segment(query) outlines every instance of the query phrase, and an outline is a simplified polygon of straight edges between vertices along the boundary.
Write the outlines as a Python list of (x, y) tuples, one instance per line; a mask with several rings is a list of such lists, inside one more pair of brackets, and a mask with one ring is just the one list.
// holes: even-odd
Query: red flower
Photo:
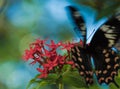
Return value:
[(33, 65), (38, 61), (34, 60), (29, 64)]
[(80, 42), (79, 42), (82, 47), (84, 44), (82, 40), (80, 38)]
[(75, 63), (72, 61), (67, 61), (66, 64), (74, 65), (73, 64)]
[(50, 44), (45, 44), (51, 49), (55, 49), (55, 50), (59, 47), (61, 43), (55, 44), (55, 43), (52, 39)]
[(33, 53), (34, 53), (34, 49), (30, 48), (30, 50), (25, 50), (25, 54), (23, 55), (23, 59), (27, 61), (28, 60), (31, 58), (34, 58)]
[(44, 63), (43, 67), (48, 69), (49, 71), (53, 69), (54, 67), (58, 65), (59, 64), (55, 61), (57, 60), (51, 61), (49, 60), (45, 65)]
[(44, 49), (44, 53), (42, 54), (41, 55), (48, 58), (52, 57), (57, 54), (56, 50), (53, 49), (51, 50)]
[(56, 57), (51, 57), (51, 59), (46, 61), (48, 62), (42, 66), (45, 68), (48, 68), (48, 70), (51, 70), (58, 65), (58, 61), (57, 63), (58, 59), (58, 56), (54, 56)]
[[(53, 70), (57, 72), (59, 71), (60, 72), (62, 70), (63, 66), (67, 64), (73, 66), (74, 64), (73, 62), (68, 60), (69, 58), (70, 60), (70, 51), (73, 46), (74, 48), (74, 44), (69, 42), (67, 43), (61, 43), (63, 42), (55, 43), (52, 39), (50, 44), (46, 44), (46, 40), (43, 40), (37, 39), (35, 42), (30, 45), (30, 49), (25, 51), (25, 55), (23, 56), (24, 60), (26, 60), (33, 59), (33, 63), (32, 61), (31, 64), (35, 64), (37, 62), (41, 65), (43, 69), (39, 68), (37, 68), (38, 72), (40, 72), (41, 73), (39, 77), (40, 78), (45, 78), (47, 77), (50, 72), (51, 74), (51, 70)], [(63, 49), (61, 50), (67, 50), (67, 54), (65, 55), (61, 55), (57, 53), (57, 51), (59, 47), (63, 47), (59, 50)]]
[(73, 46), (74, 48), (74, 44), (69, 42), (65, 44), (62, 44), (62, 48), (60, 49), (67, 49), (65, 50), (70, 51)]
[(59, 55), (58, 61), (59, 65), (64, 65), (66, 56), (63, 56)]
[(38, 78), (46, 78), (48, 75), (48, 71), (45, 67), (45, 69), (37, 68), (38, 72), (42, 73), (41, 74)]
[(36, 39), (36, 41), (31, 44), (34, 45), (39, 45), (37, 44), (41, 45), (44, 45), (47, 40), (44, 40)]

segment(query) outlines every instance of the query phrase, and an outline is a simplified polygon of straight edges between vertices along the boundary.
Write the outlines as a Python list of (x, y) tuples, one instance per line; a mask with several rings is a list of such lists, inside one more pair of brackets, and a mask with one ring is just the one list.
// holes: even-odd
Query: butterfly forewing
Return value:
[(82, 48), (79, 46), (75, 46), (75, 47), (71, 49), (72, 55), (72, 60), (74, 61), (75, 65), (79, 71), (80, 75), (83, 76), (84, 76), (86, 83), (87, 84), (92, 84), (93, 82), (93, 75), (92, 66), (90, 61), (90, 57), (87, 53), (86, 55), (86, 50)]
[(80, 34), (80, 32), (84, 40), (84, 45), (86, 41), (86, 28), (84, 20), (79, 11), (78, 9), (77, 11), (77, 8), (70, 6), (66, 7), (68, 8), (70, 15), (71, 20), (72, 19), (73, 24), (75, 24), (75, 28), (74, 29), (77, 34)]
[(119, 39), (120, 37), (120, 14), (117, 15), (108, 20), (107, 22), (100, 26), (100, 27), (94, 35), (90, 44), (92, 47), (96, 47), (99, 46), (105, 48), (114, 46)]

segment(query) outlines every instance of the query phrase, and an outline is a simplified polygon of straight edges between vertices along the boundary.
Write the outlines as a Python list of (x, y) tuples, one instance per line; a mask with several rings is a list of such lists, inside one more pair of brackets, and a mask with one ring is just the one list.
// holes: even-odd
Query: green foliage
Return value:
[(34, 86), (34, 89), (41, 89), (41, 88), (46, 86), (50, 86), (55, 85), (53, 86), (59, 87), (61, 83), (63, 87), (64, 85), (78, 88), (83, 88), (87, 89), (88, 87), (85, 82), (82, 78), (82, 77), (79, 76), (78, 71), (74, 70), (71, 70), (71, 67), (67, 65), (66, 67), (65, 65), (62, 71), (64, 71), (63, 74), (55, 73), (57, 74), (49, 74), (47, 78), (38, 79), (38, 76), (40, 75), (38, 75), (34, 78), (31, 80), (30, 81), (26, 89), (31, 89), (31, 86), (33, 88)]
[(52, 85), (56, 84), (56, 79), (57, 81), (58, 77), (56, 74), (50, 74), (47, 78), (43, 79), (38, 79), (38, 76), (40, 75), (38, 75), (34, 78), (31, 80), (30, 81), (26, 89), (32, 89), (29, 87), (31, 87), (33, 83), (34, 85), (34, 89), (38, 89), (42, 87), (49, 86), (47, 85)]
[(99, 19), (105, 16), (113, 15), (114, 14), (118, 12), (119, 12), (120, 8), (120, 0), (78, 0), (80, 1), (77, 0), (75, 1), (81, 5), (84, 5), (92, 8), (97, 11), (97, 19)]
[[(119, 69), (119, 74), (118, 75), (115, 79), (116, 83), (120, 86), (120, 71)], [(118, 89), (112, 82), (110, 85), (110, 89)]]
[[(96, 82), (95, 80), (94, 83), (95, 84), (88, 86), (87, 86), (84, 79), (79, 75), (78, 71), (74, 70), (70, 70), (70, 67), (69, 66), (65, 66), (66, 71), (61, 75), (57, 74), (50, 74), (47, 78), (43, 79), (38, 79), (38, 76), (40, 75), (38, 75), (33, 79), (30, 81), (26, 89), (43, 89), (43, 88), (46, 89), (50, 89), (50, 87), (52, 88), (53, 86), (57, 89), (59, 88), (59, 84), (61, 84), (62, 82), (63, 86), (67, 86), (67, 89), (101, 89), (103, 88), (99, 86)], [(119, 86), (120, 86), (120, 75), (119, 73), (118, 77), (115, 78), (115, 79)], [(112, 82), (110, 85), (110, 89), (118, 89)], [(32, 85), (32, 88), (31, 87)]]
[(0, 83), (0, 89), (7, 89), (7, 86), (5, 85), (1, 82)]
[(81, 75), (78, 74), (78, 71), (73, 71), (75, 72), (69, 71), (65, 74), (64, 73), (63, 79), (63, 83), (69, 85), (69, 86), (73, 86), (78, 88), (82, 88), (83, 87), (87, 88), (86, 84), (83, 78), (79, 76)]

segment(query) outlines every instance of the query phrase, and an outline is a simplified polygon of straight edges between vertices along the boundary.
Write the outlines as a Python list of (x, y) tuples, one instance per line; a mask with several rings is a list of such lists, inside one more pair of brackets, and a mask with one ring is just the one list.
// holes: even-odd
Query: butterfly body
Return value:
[[(112, 49), (119, 39), (120, 37), (120, 14), (116, 15), (117, 16), (112, 17), (106, 22), (98, 28), (98, 29), (93, 36), (92, 40), (91, 40), (90, 44), (86, 44), (87, 38), (86, 40), (87, 36), (86, 35), (87, 31), (86, 29), (84, 20), (81, 15), (77, 9), (71, 6), (68, 6), (68, 9), (70, 13), (72, 21), (78, 30), (74, 29), (78, 35), (78, 32), (81, 32), (83, 39), (83, 43), (82, 47), (78, 42), (71, 50), (72, 58), (75, 64), (75, 65), (79, 72), (79, 74), (85, 78), (86, 84), (88, 84), (88, 85), (93, 83), (93, 74), (95, 74), (97, 78), (99, 84), (105, 83), (108, 84), (113, 83), (118, 87), (119, 87), (117, 83), (116, 83), (114, 78), (118, 75), (118, 70), (120, 67), (120, 58), (117, 53), (117, 52)], [(94, 62), (92, 64), (91, 62), (91, 58), (93, 58)], [(94, 64), (94, 68), (93, 66)]]

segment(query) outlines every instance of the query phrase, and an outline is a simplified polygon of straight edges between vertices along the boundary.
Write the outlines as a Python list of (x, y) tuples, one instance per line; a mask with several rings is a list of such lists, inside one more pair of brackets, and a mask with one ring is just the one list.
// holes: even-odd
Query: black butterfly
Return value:
[[(79, 33), (80, 31), (82, 35), (84, 40), (83, 45), (83, 47), (77, 45), (71, 49), (72, 54), (72, 58), (75, 64), (75, 65), (78, 69), (81, 76), (84, 76), (85, 80), (87, 85), (89, 85), (93, 83), (93, 74), (94, 72), (96, 76), (99, 84), (105, 83), (108, 84), (112, 82), (118, 87), (119, 87), (117, 83), (116, 83), (114, 79), (118, 74), (118, 70), (120, 67), (120, 58), (114, 50), (112, 50), (112, 47), (116, 44), (120, 37), (120, 14), (114, 16), (106, 22), (101, 26), (98, 29), (95, 33), (89, 45), (86, 44), (86, 30), (87, 32), (84, 21), (82, 17), (77, 9), (78, 8), (76, 8), (72, 6), (68, 6), (67, 8), (74, 24), (75, 24), (77, 29), (77, 34), (79, 30)], [(92, 68), (91, 57), (93, 58), (94, 62), (95, 68)]]

